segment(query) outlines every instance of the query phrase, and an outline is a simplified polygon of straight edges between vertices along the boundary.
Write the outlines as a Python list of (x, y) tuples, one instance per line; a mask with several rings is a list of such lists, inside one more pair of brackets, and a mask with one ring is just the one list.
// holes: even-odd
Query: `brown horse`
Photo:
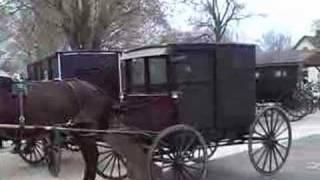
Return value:
[[(98, 88), (84, 81), (76, 79), (71, 79), (73, 80), (41, 82), (31, 82), (27, 84), (27, 90), (24, 97), (24, 114), (27, 125), (47, 125), (52, 126), (57, 125), (61, 125), (69, 123), (73, 124), (73, 127), (81, 128), (102, 129), (107, 129), (108, 127), (109, 114), (111, 112), (112, 102), (105, 93)], [(19, 99), (17, 96), (13, 95), (11, 89), (13, 82), (10, 78), (4, 77), (0, 77), (0, 124), (19, 124), (18, 120), (19, 114)], [(73, 134), (79, 145), (85, 162), (85, 167), (84, 180), (94, 180), (96, 175), (96, 165), (98, 155), (94, 137), (80, 134)], [(26, 138), (32, 138), (39, 137), (42, 132), (33, 132), (25, 131), (24, 134)], [(1, 129), (1, 133), (13, 139), (16, 133), (13, 133), (8, 130)]]

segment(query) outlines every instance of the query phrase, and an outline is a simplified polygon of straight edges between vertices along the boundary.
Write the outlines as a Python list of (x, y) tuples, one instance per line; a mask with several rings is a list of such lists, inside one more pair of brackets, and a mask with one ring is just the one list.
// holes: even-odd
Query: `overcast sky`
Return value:
[[(255, 17), (241, 22), (234, 31), (237, 32), (239, 40), (253, 43), (262, 36), (262, 34), (268, 31), (273, 30), (277, 32), (285, 33), (291, 35), (294, 43), (301, 37), (307, 34), (313, 35), (313, 32), (311, 26), (315, 19), (320, 19), (320, 0), (242, 0), (246, 3), (247, 7), (246, 11), (250, 13), (261, 13), (266, 15), (266, 17)], [(182, 29), (188, 29), (188, 18), (192, 13), (192, 11), (180, 6), (181, 7), (176, 7), (177, 11), (171, 20), (175, 27)]]

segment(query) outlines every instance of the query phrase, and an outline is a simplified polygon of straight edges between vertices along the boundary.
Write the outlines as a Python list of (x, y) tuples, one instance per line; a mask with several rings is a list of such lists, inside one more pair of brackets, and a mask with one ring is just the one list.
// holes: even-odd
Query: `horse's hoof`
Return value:
[(19, 149), (18, 148), (14, 148), (9, 152), (12, 154), (18, 154), (19, 153)]

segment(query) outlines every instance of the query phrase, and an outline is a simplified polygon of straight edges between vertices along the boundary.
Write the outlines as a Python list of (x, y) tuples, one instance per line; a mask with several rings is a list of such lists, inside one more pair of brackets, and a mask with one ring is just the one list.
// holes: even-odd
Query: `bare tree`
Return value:
[(192, 23), (200, 28), (205, 28), (211, 30), (214, 34), (213, 38), (216, 42), (220, 42), (224, 41), (225, 35), (228, 30), (233, 22), (238, 22), (244, 19), (248, 18), (253, 15), (244, 13), (245, 9), (245, 5), (236, 0), (184, 0), (184, 2), (192, 4), (195, 8), (201, 15), (197, 18), (193, 18)]
[(273, 52), (279, 52), (290, 49), (291, 47), (291, 37), (288, 35), (283, 34), (281, 33), (277, 33), (273, 31), (270, 31), (264, 34), (259, 42), (259, 43), (261, 47), (264, 51)]
[(6, 7), (9, 7), (13, 13), (19, 12), (22, 10), (28, 10), (32, 12), (36, 24), (45, 24), (48, 30), (55, 29), (55, 31), (63, 33), (64, 37), (71, 49), (99, 49), (115, 43), (110, 43), (110, 41), (120, 41), (121, 37), (130, 34), (137, 34), (144, 25), (153, 22), (158, 22), (155, 24), (165, 23), (161, 9), (161, 4), (159, 0), (137, 0), (133, 1), (129, 0), (49, 0), (7, 0)]
[(177, 29), (169, 28), (171, 29), (166, 29), (166, 31), (161, 34), (156, 38), (155, 37), (151, 43), (151, 44), (172, 43), (212, 43), (212, 32), (211, 32), (207, 30), (198, 30), (196, 29), (188, 31), (182, 31)]

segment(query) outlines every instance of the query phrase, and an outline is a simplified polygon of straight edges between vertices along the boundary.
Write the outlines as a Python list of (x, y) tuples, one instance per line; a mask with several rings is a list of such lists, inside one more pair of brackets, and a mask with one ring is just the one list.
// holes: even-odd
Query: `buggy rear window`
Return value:
[(149, 64), (150, 80), (150, 84), (153, 85), (157, 85), (166, 84), (167, 82), (167, 74), (166, 63), (167, 63), (165, 58), (163, 57), (151, 57), (153, 58), (149, 58)]

